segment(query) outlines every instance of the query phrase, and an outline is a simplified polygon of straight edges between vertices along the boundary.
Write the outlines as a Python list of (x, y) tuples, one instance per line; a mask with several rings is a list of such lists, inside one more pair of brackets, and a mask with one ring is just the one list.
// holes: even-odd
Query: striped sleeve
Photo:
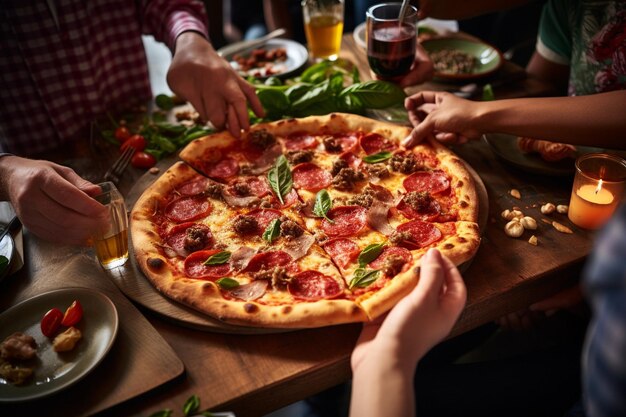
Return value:
[(199, 33), (208, 39), (208, 35), (207, 18), (203, 3), (196, 0), (144, 0), (143, 9), (143, 23), (142, 32), (145, 34), (150, 34), (154, 36), (156, 40), (165, 43), (173, 52), (175, 45), (175, 41), (180, 34), (187, 31), (193, 31)]

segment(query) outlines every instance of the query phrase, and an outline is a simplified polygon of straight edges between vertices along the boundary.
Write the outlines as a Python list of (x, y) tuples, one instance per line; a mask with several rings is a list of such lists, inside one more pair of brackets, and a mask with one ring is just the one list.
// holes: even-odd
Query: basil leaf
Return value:
[(371, 244), (366, 247), (361, 252), (358, 257), (358, 262), (360, 267), (363, 268), (368, 264), (376, 259), (380, 254), (384, 248), (384, 244), (376, 243), (378, 244)]
[(183, 407), (183, 410), (184, 416), (188, 417), (194, 414), (199, 410), (200, 406), (200, 400), (198, 396), (194, 394), (186, 401)]
[(403, 89), (395, 84), (389, 82), (377, 80), (373, 80), (360, 83), (354, 84), (344, 89), (340, 95), (350, 94), (355, 96), (363, 103), (364, 107), (374, 109), (385, 108), (403, 102), (406, 96)]
[(240, 285), (239, 282), (231, 278), (227, 277), (223, 277), (215, 281), (222, 289), (224, 289), (228, 290), (236, 288)]
[(300, 84), (295, 84), (290, 87), (285, 91), (285, 95), (286, 95), (290, 102), (294, 102), (301, 98), (305, 94), (312, 88), (311, 84), (298, 83)]
[(334, 223), (334, 221), (327, 217), (327, 214), (330, 209), (332, 209), (332, 200), (329, 194), (325, 188), (317, 193), (313, 209), (313, 213), (318, 216), (324, 218), (330, 222), (330, 223)]
[(262, 236), (262, 238), (270, 244), (280, 235), (280, 226), (281, 222), (280, 219), (273, 219), (268, 225), (264, 232)]
[(7, 257), (0, 255), (0, 276), (4, 273), (7, 268), (8, 270), (9, 261)]
[(382, 162), (392, 157), (392, 153), (387, 151), (382, 151), (362, 158), (363, 161), (367, 163), (377, 163)]
[(310, 106), (315, 103), (323, 101), (327, 99), (332, 96), (332, 91), (329, 86), (330, 86), (330, 80), (327, 79), (313, 87), (297, 100), (292, 103), (292, 109), (296, 111)]
[(230, 259), (231, 253), (232, 252), (226, 251), (222, 251), (210, 256), (204, 263), (203, 261), (203, 265), (220, 265), (225, 263)]
[(482, 95), (482, 101), (491, 101), (495, 100), (495, 95), (491, 84), (487, 84), (483, 86)]
[(355, 287), (363, 288), (368, 286), (377, 280), (380, 270), (371, 270), (367, 271), (362, 268), (358, 268), (355, 272), (353, 278), (350, 282), (349, 287), (351, 289)]
[(281, 203), (284, 204), (283, 197), (287, 195), (292, 189), (293, 183), (290, 167), (285, 155), (280, 155), (277, 159), (275, 164), (269, 171), (267, 176), (269, 184)]
[(287, 96), (283, 92), (273, 89), (260, 89), (256, 93), (268, 116), (267, 117), (272, 119), (275, 118), (281, 118), (284, 113), (288, 110), (290, 105)]
[(321, 77), (325, 77), (327, 71), (331, 65), (331, 61), (322, 61), (318, 63), (311, 66), (304, 71), (301, 75), (301, 80), (305, 82), (314, 82), (315, 79), (319, 80)]
[(158, 94), (155, 99), (155, 103), (160, 109), (167, 110), (171, 110), (174, 106), (174, 102), (171, 97), (165, 94)]

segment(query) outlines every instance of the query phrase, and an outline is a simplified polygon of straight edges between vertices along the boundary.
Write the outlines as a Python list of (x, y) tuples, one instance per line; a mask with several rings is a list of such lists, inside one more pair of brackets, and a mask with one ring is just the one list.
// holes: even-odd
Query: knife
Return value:
[(266, 35), (254, 40), (244, 41), (235, 43), (221, 48), (217, 51), (218, 55), (223, 57), (227, 55), (231, 55), (248, 49), (252, 49), (262, 45), (269, 40), (283, 35), (287, 32), (284, 28), (280, 28), (271, 32)]
[(0, 242), (2, 241), (6, 234), (7, 234), (13, 229), (22, 225), (18, 217), (14, 216), (11, 220), (0, 233)]

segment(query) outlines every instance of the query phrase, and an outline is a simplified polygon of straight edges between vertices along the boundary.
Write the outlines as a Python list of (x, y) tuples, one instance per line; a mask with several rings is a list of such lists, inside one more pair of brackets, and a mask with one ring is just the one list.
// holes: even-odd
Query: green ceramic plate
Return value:
[(434, 77), (443, 80), (469, 80), (484, 77), (492, 74), (500, 68), (503, 63), (503, 58), (500, 52), (495, 48), (485, 43), (466, 39), (456, 38), (432, 38), (434, 39), (423, 40), (421, 44), (429, 54), (444, 50), (457, 50), (476, 57), (477, 63), (471, 73), (436, 72)]
[[(46, 396), (59, 391), (77, 382), (85, 376), (103, 359), (115, 340), (118, 328), (118, 315), (113, 302), (103, 293), (87, 288), (68, 288), (52, 291), (30, 298), (14, 306), (0, 314), (0, 341), (15, 332), (21, 332), (32, 336), (37, 344), (37, 360), (33, 378), (26, 384), (18, 386), (9, 383), (0, 377), (0, 403), (27, 401)], [(82, 320), (75, 326), (82, 332), (83, 337), (71, 352), (57, 353), (52, 349), (52, 341), (41, 333), (40, 321), (45, 313), (55, 306), (63, 311), (75, 300), (80, 300), (84, 313)]]

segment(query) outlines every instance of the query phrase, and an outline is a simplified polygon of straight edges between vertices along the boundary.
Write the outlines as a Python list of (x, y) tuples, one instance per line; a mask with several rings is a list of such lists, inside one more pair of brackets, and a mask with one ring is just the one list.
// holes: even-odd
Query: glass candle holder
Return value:
[(109, 212), (110, 221), (108, 225), (105, 229), (97, 231), (93, 237), (96, 255), (103, 268), (110, 269), (123, 265), (128, 259), (128, 223), (126, 207), (123, 197), (112, 182), (106, 182), (97, 185), (103, 190), (101, 194), (94, 196), (95, 200), (106, 206)]
[(623, 198), (626, 178), (626, 160), (613, 155), (600, 153), (593, 153), (580, 156), (576, 162), (576, 172), (573, 185), (568, 214), (569, 219), (579, 227), (587, 229), (597, 229), (604, 225), (612, 215)]

